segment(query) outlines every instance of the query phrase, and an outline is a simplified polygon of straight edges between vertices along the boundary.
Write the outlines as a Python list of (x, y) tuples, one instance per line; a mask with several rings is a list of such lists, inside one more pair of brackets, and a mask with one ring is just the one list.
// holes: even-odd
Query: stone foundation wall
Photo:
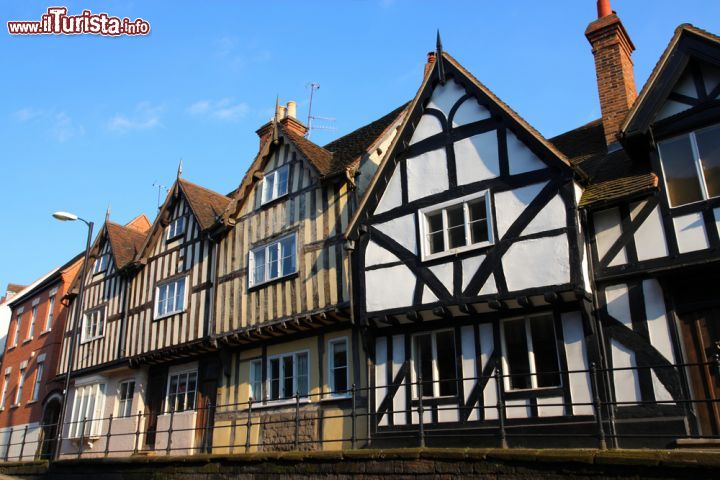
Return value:
[[(284, 413), (268, 413), (261, 416), (262, 423), (260, 432), (263, 451), (295, 451), (295, 411)], [(318, 410), (303, 409), (299, 414), (298, 437), (298, 450), (303, 451), (319, 450), (318, 419)]]

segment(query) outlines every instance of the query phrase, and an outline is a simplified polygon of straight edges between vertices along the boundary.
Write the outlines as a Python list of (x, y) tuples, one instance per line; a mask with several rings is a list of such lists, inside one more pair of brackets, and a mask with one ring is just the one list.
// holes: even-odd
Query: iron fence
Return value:
[[(602, 449), (618, 447), (620, 441), (632, 440), (641, 447), (645, 439), (665, 438), (669, 442), (687, 439), (720, 443), (720, 400), (717, 395), (720, 382), (720, 359), (715, 358), (712, 362), (606, 368), (592, 364), (589, 369), (548, 371), (565, 379), (574, 374), (584, 375), (588, 380), (589, 397), (584, 401), (543, 401), (542, 408), (556, 407), (562, 409), (564, 422), (552, 424), (553, 416), (532, 415), (520, 418), (508, 414), (509, 409), (524, 408), (508, 404), (508, 396), (519, 392), (505, 389), (505, 380), (521, 374), (526, 377), (531, 373), (503, 374), (498, 363), (493, 375), (463, 378), (407, 381), (400, 384), (369, 387), (353, 386), (342, 392), (312, 392), (275, 401), (270, 400), (196, 405), (193, 410), (151, 413), (140, 411), (133, 415), (92, 418), (4, 430), (0, 444), (0, 460), (11, 461), (52, 458), (56, 448), (60, 448), (59, 458), (85, 458), (139, 455), (188, 455), (204, 453), (242, 453), (273, 450), (308, 450), (368, 448), (380, 444), (387, 446), (426, 446), (430, 440), (436, 446), (459, 441), (468, 446), (482, 442), (503, 448), (521, 445), (534, 439), (544, 442), (550, 438), (577, 447), (578, 442)], [(670, 369), (681, 387), (671, 398), (618, 400), (616, 376), (620, 373)], [(445, 398), (446, 404), (437, 404), (437, 398), (418, 394), (424, 386), (445, 382), (482, 382), (487, 385), (494, 381), (495, 404), (466, 404), (458, 396)], [(631, 421), (667, 421), (668, 416), (680, 418), (684, 427), (670, 431), (645, 431), (629, 428), (619, 429), (625, 408), (635, 408)], [(410, 404), (379, 414), (375, 400), (377, 392), (385, 393), (400, 388), (410, 388)], [(450, 422), (426, 421), (430, 409), (436, 417), (447, 410), (458, 414), (483, 411), (478, 420)], [(412, 420), (404, 425), (379, 424), (383, 416), (402, 415)], [(700, 388), (688, 380), (700, 372), (708, 383)], [(584, 406), (592, 413), (579, 415), (567, 414)], [(524, 391), (529, 398), (542, 389)], [(703, 388), (707, 395), (697, 395)]]

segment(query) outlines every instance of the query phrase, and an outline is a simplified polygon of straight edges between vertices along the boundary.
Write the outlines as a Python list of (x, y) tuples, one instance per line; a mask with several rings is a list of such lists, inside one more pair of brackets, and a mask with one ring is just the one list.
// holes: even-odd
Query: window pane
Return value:
[(297, 389), (300, 396), (307, 396), (308, 392), (308, 357), (307, 353), (297, 354)]
[(270, 279), (277, 278), (279, 275), (278, 267), (279, 269), (279, 244), (272, 244), (268, 249), (268, 278)]
[(446, 211), (448, 226), (448, 234), (449, 248), (451, 249), (464, 246), (466, 245), (464, 220), (464, 209), (462, 204), (453, 207), (449, 207)]
[(286, 194), (288, 190), (288, 180), (289, 168), (286, 166), (279, 169), (277, 173), (277, 196), (281, 196)]
[(272, 198), (273, 190), (275, 178), (274, 172), (273, 174), (268, 175), (264, 178), (263, 182), (263, 186), (262, 203), (265, 203), (273, 199)]
[(471, 238), (471, 243), (474, 244), (489, 241), (488, 228), (486, 216), (486, 211), (485, 198), (468, 203)]
[(703, 199), (696, 169), (689, 137), (687, 135), (682, 137), (660, 143), (661, 159), (666, 180), (671, 206), (676, 206), (697, 201)]
[(525, 389), (531, 387), (530, 379), (529, 375), (530, 371), (528, 350), (524, 319), (518, 319), (503, 322), (504, 335), (507, 351), (507, 362), (509, 366), (510, 383), (511, 389)]
[(187, 396), (186, 405), (187, 410), (191, 410), (195, 408), (195, 402), (197, 386), (197, 372), (191, 372), (188, 376)]
[(282, 271), (282, 275), (287, 275), (296, 272), (296, 264), (295, 260), (296, 254), (295, 239), (295, 235), (286, 238), (281, 241)]
[(436, 333), (437, 365), (439, 380), (440, 396), (457, 395), (456, 366), (456, 362), (454, 333), (450, 331)]
[(279, 385), (280, 387), (280, 366), (279, 359), (275, 358), (270, 361), (270, 368), (271, 386), (270, 399), (278, 399), (280, 396)]
[(442, 222), (442, 212), (434, 212), (436, 213), (427, 214), (426, 216), (428, 235), (428, 242), (430, 251), (429, 253), (431, 254), (444, 251), (444, 242)]
[(432, 373), (432, 339), (430, 334), (419, 335), (414, 337), (415, 348), (415, 352), (416, 357), (414, 361), (416, 377), (416, 381), (423, 381), (421, 390), (423, 396), (433, 396)]
[(700, 157), (702, 165), (709, 196), (712, 197), (720, 196), (720, 125), (706, 130), (696, 134), (696, 138)]
[(282, 358), (283, 366), (283, 397), (287, 398), (293, 396), (295, 393), (293, 386), (293, 356), (289, 355)]
[(254, 268), (255, 269), (254, 282), (255, 285), (261, 283), (265, 281), (265, 249), (263, 248), (257, 250), (253, 252)]
[(251, 363), (252, 390), (251, 394), (254, 400), (258, 400), (262, 399), (262, 361), (256, 360)]
[(185, 278), (181, 278), (183, 279), (178, 280), (177, 285), (176, 295), (175, 308), (176, 311), (180, 311), (184, 309), (184, 302)]
[(543, 387), (560, 386), (560, 381), (554, 325), (553, 317), (549, 315), (541, 317), (535, 317), (530, 319), (531, 334), (535, 364), (535, 370), (537, 374), (537, 387)]

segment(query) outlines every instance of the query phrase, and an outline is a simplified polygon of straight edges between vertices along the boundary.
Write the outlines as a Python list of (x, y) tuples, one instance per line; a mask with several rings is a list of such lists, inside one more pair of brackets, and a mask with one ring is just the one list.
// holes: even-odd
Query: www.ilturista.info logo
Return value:
[(89, 10), (84, 10), (80, 15), (67, 15), (67, 7), (49, 7), (46, 14), (43, 14), (39, 21), (7, 21), (8, 32), (13, 35), (65, 34), (69, 35), (82, 34), (90, 34), (110, 36), (133, 35), (148, 35), (150, 31), (150, 23), (140, 18), (132, 21), (128, 18), (122, 18), (111, 16), (105, 13), (94, 14)]

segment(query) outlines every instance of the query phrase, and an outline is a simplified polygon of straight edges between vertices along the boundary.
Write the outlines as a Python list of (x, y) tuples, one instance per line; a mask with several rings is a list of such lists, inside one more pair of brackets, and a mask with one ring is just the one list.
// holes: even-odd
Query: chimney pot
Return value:
[(287, 116), (291, 118), (296, 118), (297, 114), (297, 106), (295, 101), (288, 101), (286, 109), (287, 111)]
[(598, 18), (602, 18), (613, 14), (613, 12), (610, 4), (610, 0), (597, 0), (597, 6)]
[(425, 64), (424, 71), (424, 76), (427, 76), (429, 72), (432, 68), (436, 60), (436, 53), (435, 51), (431, 51), (427, 53), (427, 63)]

